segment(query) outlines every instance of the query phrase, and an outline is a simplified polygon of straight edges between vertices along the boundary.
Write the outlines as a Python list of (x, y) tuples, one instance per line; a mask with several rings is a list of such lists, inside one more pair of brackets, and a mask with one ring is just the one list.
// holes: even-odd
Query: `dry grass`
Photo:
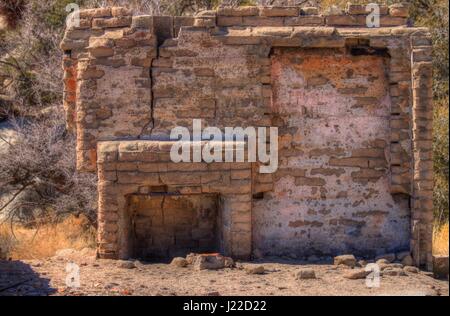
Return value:
[(449, 224), (448, 222), (443, 225), (439, 227), (436, 227), (433, 236), (433, 254), (436, 255), (449, 255)]
[(12, 232), (9, 225), (5, 225), (0, 226), (0, 249), (1, 247), (0, 257), (2, 256), (14, 259), (41, 259), (53, 256), (57, 250), (69, 248), (79, 250), (95, 246), (95, 230), (84, 217), (76, 217), (72, 216), (59, 223), (43, 225), (36, 229), (32, 229), (19, 226), (14, 226)]
[[(12, 232), (10, 225), (4, 224), (0, 226), (0, 259), (10, 258), (15, 259), (38, 259), (47, 258), (53, 256), (57, 250), (70, 248), (78, 250), (95, 247), (95, 239), (96, 231), (83, 216), (79, 217), (72, 216), (57, 224), (49, 224), (41, 226), (39, 229), (32, 229), (19, 226), (14, 226)], [(433, 238), (433, 255), (449, 255), (449, 222), (443, 225), (435, 227)]]
[(344, 9), (347, 7), (347, 3), (349, 2), (353, 4), (360, 4), (377, 3), (381, 3), (385, 2), (381, 0), (380, 1), (376, 1), (356, 0), (351, 0), (353, 1), (345, 0), (323, 0), (321, 1), (320, 2), (320, 7), (323, 9), (327, 9), (331, 7), (332, 6), (336, 6), (342, 9)]

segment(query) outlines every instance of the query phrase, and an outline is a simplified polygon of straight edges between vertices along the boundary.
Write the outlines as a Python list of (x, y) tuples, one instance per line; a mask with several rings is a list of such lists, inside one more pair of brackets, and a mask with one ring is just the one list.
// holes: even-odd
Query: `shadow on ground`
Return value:
[(0, 260), (0, 296), (45, 296), (50, 295), (56, 292), (56, 290), (50, 286), (50, 279), (44, 278), (33, 270), (31, 266), (20, 261), (10, 261)]

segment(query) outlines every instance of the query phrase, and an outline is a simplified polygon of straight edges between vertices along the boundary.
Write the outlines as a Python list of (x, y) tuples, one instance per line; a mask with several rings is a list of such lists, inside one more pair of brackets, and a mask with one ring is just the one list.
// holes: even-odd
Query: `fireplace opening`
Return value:
[(183, 195), (162, 193), (147, 195), (135, 195), (130, 197), (129, 206), (131, 226), (130, 239), (135, 258), (143, 259), (148, 261), (169, 259), (175, 257), (184, 257), (191, 252), (200, 253), (208, 253), (219, 252), (219, 235), (218, 196), (213, 194)]

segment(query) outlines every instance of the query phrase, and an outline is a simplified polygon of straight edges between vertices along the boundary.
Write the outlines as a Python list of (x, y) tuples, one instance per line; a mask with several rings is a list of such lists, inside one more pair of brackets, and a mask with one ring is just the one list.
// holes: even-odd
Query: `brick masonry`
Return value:
[[(175, 193), (187, 199), (204, 199), (187, 195), (216, 196), (216, 235), (218, 250), (234, 256), (247, 257), (251, 255), (327, 256), (349, 252), (368, 256), (410, 249), (417, 265), (431, 267), (432, 183), (432, 151), (431, 41), (428, 29), (408, 26), (407, 6), (381, 7), (381, 28), (367, 28), (364, 7), (351, 4), (342, 15), (319, 15), (316, 8), (278, 7), (243, 7), (201, 12), (195, 18), (134, 16), (125, 8), (107, 8), (82, 11), (80, 26), (67, 30), (61, 47), (64, 51), (65, 99), (68, 127), (77, 134), (77, 161), (79, 170), (99, 173), (99, 256), (115, 258), (131, 256), (133, 251), (130, 212), (163, 187), (166, 194)], [(192, 120), (202, 118), (204, 126), (279, 127), (279, 170), (273, 174), (259, 174), (257, 163), (236, 166), (200, 163), (178, 167), (167, 160), (166, 142), (174, 126), (192, 127)], [(214, 176), (221, 177), (218, 186), (205, 186), (202, 180)], [(187, 225), (196, 230), (195, 221)]]
[[(170, 158), (170, 149), (174, 142), (166, 141), (120, 141), (100, 142), (98, 146), (99, 202), (99, 255), (105, 258), (125, 258), (136, 255), (135, 249), (146, 257), (152, 253), (158, 258), (164, 254), (171, 255), (191, 249), (203, 250), (199, 242), (205, 242), (204, 238), (194, 239), (195, 234), (201, 233), (201, 228), (207, 228), (213, 223), (218, 226), (207, 235), (211, 240), (210, 249), (216, 249), (239, 258), (247, 258), (251, 250), (251, 208), (252, 204), (251, 163), (173, 163)], [(156, 212), (161, 211), (160, 218), (150, 219), (147, 224), (149, 229), (147, 233), (142, 233), (145, 224), (136, 225), (136, 219), (145, 212)], [(178, 247), (177, 236), (183, 230), (189, 230), (192, 238), (190, 246)], [(202, 220), (193, 214), (207, 209), (217, 214), (214, 223), (210, 217)], [(183, 197), (186, 199), (182, 208), (176, 201)], [(145, 243), (136, 244), (137, 238), (145, 239)], [(156, 235), (148, 235), (152, 230), (161, 232)], [(158, 205), (152, 209), (147, 208), (154, 202)], [(213, 200), (217, 207), (212, 209)], [(211, 194), (216, 197), (211, 201)], [(182, 218), (186, 221), (181, 225)], [(167, 203), (172, 202), (172, 207)]]

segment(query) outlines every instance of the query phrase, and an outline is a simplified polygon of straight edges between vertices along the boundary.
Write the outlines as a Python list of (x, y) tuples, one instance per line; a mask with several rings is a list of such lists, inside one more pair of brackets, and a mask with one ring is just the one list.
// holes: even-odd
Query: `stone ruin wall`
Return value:
[[(68, 29), (61, 47), (64, 51), (65, 87), (64, 99), (68, 125), (77, 135), (77, 161), (79, 170), (99, 173), (99, 256), (115, 258), (131, 256), (133, 247), (129, 237), (133, 220), (129, 214), (149, 196), (159, 193), (196, 194), (215, 194), (227, 207), (219, 207), (221, 251), (238, 257), (284, 255), (299, 257), (336, 255), (349, 252), (368, 256), (411, 249), (416, 265), (431, 265), (432, 201), (432, 143), (431, 40), (427, 29), (407, 26), (407, 8), (399, 5), (381, 8), (381, 28), (366, 28), (365, 7), (351, 4), (344, 14), (327, 16), (319, 15), (316, 8), (280, 7), (253, 7), (227, 8), (203, 12), (194, 17), (168, 17), (134, 16), (125, 8), (106, 8), (80, 11), (81, 26)], [(279, 128), (279, 170), (273, 174), (260, 174), (256, 163), (243, 165), (202, 163), (177, 166), (167, 159), (168, 136), (174, 126), (192, 127), (192, 120), (202, 118), (204, 127), (275, 126)], [(193, 238), (196, 223), (180, 238), (172, 231), (163, 245)], [(142, 231), (151, 230), (145, 222)]]

